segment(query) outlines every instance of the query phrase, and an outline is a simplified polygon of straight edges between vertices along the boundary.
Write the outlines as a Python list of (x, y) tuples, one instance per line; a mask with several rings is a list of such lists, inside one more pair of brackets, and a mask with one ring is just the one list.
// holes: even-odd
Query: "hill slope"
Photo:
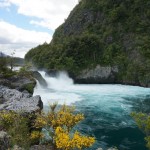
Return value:
[(0, 57), (6, 57), (9, 56), (4, 53), (0, 51)]
[(32, 49), (26, 54), (25, 59), (32, 62), (40, 68), (54, 69), (59, 70), (66, 70), (73, 74), (74, 74), (76, 81), (80, 82), (89, 83), (122, 83), (136, 85), (146, 86), (150, 86), (150, 25), (150, 2), (146, 0), (141, 1), (141, 0), (113, 0), (82, 0), (74, 9), (71, 13), (66, 21), (55, 31), (52, 42), (49, 44), (44, 43), (44, 44)]

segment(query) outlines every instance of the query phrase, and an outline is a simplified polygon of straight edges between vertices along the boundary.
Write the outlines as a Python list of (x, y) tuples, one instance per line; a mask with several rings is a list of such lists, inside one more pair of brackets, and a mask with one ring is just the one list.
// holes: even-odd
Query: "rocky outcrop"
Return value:
[(11, 86), (16, 89), (20, 91), (22, 91), (26, 90), (30, 93), (33, 94), (33, 91), (36, 84), (36, 81), (32, 78), (27, 77), (23, 76), (14, 76), (8, 79), (11, 83)]
[(33, 113), (41, 111), (43, 107), (43, 102), (42, 104), (41, 98), (40, 96), (36, 96), (32, 97), (31, 96), (28, 92), (21, 92), (15, 89), (10, 89), (6, 87), (2, 86), (0, 86), (0, 98), (3, 102), (0, 106), (0, 110), (12, 110), (18, 112)]
[[(34, 130), (33, 123), (35, 121), (36, 117), (36, 113), (40, 113), (43, 108), (43, 103), (40, 96), (32, 96), (34, 88), (36, 84), (36, 83), (35, 79), (30, 75), (32, 74), (22, 75), (17, 75), (19, 74), (12, 75), (8, 77), (7, 75), (7, 77), (1, 74), (0, 75), (0, 111), (5, 110), (6, 112), (9, 111), (13, 111), (20, 114), (24, 117), (29, 118), (28, 125), (30, 132), (33, 130)], [(11, 139), (9, 137), (6, 132), (1, 131), (2, 130), (5, 128), (1, 127), (0, 128), (0, 150), (6, 150), (10, 148), (10, 144), (9, 144)], [(15, 146), (11, 149), (13, 150), (25, 150), (17, 146)]]
[(6, 86), (12, 89), (16, 89), (22, 92), (23, 91), (25, 90), (32, 94), (33, 94), (33, 91), (36, 84), (36, 80), (35, 82), (34, 78), (30, 77), (31, 78), (24, 76), (16, 75), (9, 77), (7, 77), (7, 78), (2, 75), (0, 75), (0, 85)]
[(75, 82), (78, 83), (85, 83), (92, 84), (103, 83), (101, 84), (106, 83), (116, 83), (117, 77), (116, 77), (118, 72), (118, 68), (116, 66), (112, 67), (102, 67), (99, 65), (94, 69), (89, 70), (91, 69), (89, 69), (83, 70), (79, 76), (75, 77)]
[(59, 70), (53, 69), (49, 69), (51, 70), (46, 70), (45, 76), (46, 74), (46, 76), (55, 77), (58, 75)]

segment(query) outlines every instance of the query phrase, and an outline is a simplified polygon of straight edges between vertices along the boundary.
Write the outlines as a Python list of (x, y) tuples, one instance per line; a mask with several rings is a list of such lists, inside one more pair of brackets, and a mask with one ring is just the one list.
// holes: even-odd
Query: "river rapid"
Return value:
[(130, 116), (130, 113), (134, 111), (140, 112), (150, 112), (150, 88), (145, 88), (136, 86), (116, 85), (106, 84), (108, 85), (100, 84), (94, 84), (90, 85), (86, 84), (74, 84), (72, 79), (68, 77), (68, 75), (64, 72), (59, 73), (56, 77), (45, 76), (45, 72), (41, 70), (41, 74), (48, 84), (48, 88), (43, 88), (38, 82), (34, 91), (34, 95), (40, 95), (44, 104), (44, 109), (46, 110), (49, 104), (55, 102), (59, 104), (76, 105), (76, 111), (80, 112), (85, 114), (85, 120), (80, 123), (76, 128), (83, 134), (91, 136), (95, 136), (96, 142), (90, 150), (95, 150), (100, 147), (104, 148), (104, 150), (109, 147), (116, 146), (120, 150), (146, 150), (144, 136), (142, 132), (138, 129), (133, 120)]

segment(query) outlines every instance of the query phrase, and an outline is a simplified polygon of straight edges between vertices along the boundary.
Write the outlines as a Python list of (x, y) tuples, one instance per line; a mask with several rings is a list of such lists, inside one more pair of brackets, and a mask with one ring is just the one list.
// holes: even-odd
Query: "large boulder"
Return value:
[(40, 96), (36, 96), (32, 97), (31, 96), (28, 92), (21, 92), (15, 89), (10, 89), (6, 87), (2, 86), (0, 86), (0, 93), (1, 101), (3, 101), (3, 102), (0, 106), (0, 110), (12, 110), (18, 112), (18, 111), (21, 112), (32, 113), (41, 111), (43, 108), (43, 101), (42, 103), (41, 98)]

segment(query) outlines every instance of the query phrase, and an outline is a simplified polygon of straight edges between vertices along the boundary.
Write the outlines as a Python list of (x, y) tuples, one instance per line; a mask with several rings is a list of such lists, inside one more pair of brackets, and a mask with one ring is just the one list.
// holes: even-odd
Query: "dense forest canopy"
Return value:
[(119, 69), (118, 81), (124, 81), (139, 82), (146, 85), (150, 83), (150, 42), (150, 1), (146, 0), (91, 0), (82, 0), (74, 9), (70, 14), (67, 20), (61, 26), (57, 28), (54, 34), (53, 39), (50, 44), (44, 43), (44, 44), (32, 49), (26, 54), (25, 59), (28, 61), (32, 61), (38, 68), (57, 69), (61, 69), (66, 70), (75, 74), (79, 74), (83, 70), (87, 68), (95, 68), (98, 64), (102, 66), (117, 66)]

